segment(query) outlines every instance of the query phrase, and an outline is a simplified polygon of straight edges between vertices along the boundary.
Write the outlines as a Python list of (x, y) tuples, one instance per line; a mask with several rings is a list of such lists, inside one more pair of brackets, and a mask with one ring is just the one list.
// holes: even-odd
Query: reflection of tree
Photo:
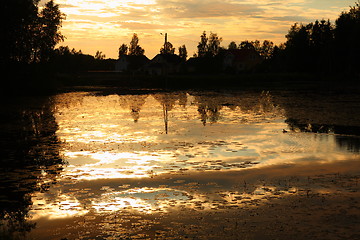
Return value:
[(259, 97), (259, 102), (258, 111), (263, 114), (269, 114), (282, 115), (283, 110), (275, 104), (272, 95), (267, 91), (263, 91)]
[(187, 101), (187, 93), (185, 92), (180, 92), (179, 94), (178, 92), (179, 105), (183, 107), (184, 108), (186, 107)]
[(276, 102), (284, 108), (285, 115), (287, 119), (286, 122), (291, 130), (301, 132), (326, 133), (333, 133), (337, 134), (335, 138), (338, 145), (341, 149), (347, 148), (352, 151), (358, 151), (359, 147), (359, 142), (357, 137), (346, 137), (340, 135), (345, 135), (360, 136), (360, 127), (359, 123), (360, 117), (357, 113), (360, 111), (359, 98), (358, 94), (349, 92), (333, 94), (325, 92), (315, 93), (303, 93), (299, 92), (295, 95), (293, 94), (278, 96), (276, 98)]
[(200, 119), (205, 126), (208, 120), (212, 123), (213, 123), (217, 122), (220, 116), (220, 111), (222, 108), (222, 101), (223, 103), (221, 96), (200, 95), (199, 95), (195, 97), (196, 101), (198, 104), (198, 111), (200, 115)]
[(203, 93), (195, 95), (195, 100), (198, 105), (198, 112), (200, 116), (201, 121), (205, 126), (208, 121), (212, 123), (219, 121), (220, 117), (220, 112), (224, 106), (235, 112), (239, 108), (246, 118), (248, 117), (250, 118), (256, 116), (278, 116), (283, 115), (282, 109), (277, 105), (274, 102), (272, 95), (268, 92), (262, 92), (261, 94), (253, 93), (248, 94), (242, 93), (228, 93), (224, 94), (220, 93), (215, 93), (207, 94)]
[(285, 121), (288, 125), (291, 130), (297, 132), (301, 132), (324, 133), (332, 133), (339, 134), (335, 136), (335, 138), (337, 144), (341, 149), (345, 149), (352, 152), (360, 152), (360, 127), (352, 126), (329, 125), (327, 124), (305, 123), (298, 119), (289, 118)]
[(168, 132), (168, 112), (172, 110), (175, 105), (177, 100), (179, 100), (184, 101), (184, 97), (182, 94), (170, 93), (157, 93), (159, 94), (155, 94), (151, 95), (162, 105), (163, 110), (163, 114), (165, 131), (166, 135)]
[(291, 119), (286, 119), (285, 121), (288, 125), (291, 131), (300, 132), (305, 132), (322, 133), (326, 133), (333, 132), (333, 127), (329, 125), (315, 124), (307, 123), (303, 123), (296, 119), (289, 118)]
[(208, 119), (212, 123), (216, 123), (218, 120), (220, 116), (220, 111), (222, 107), (222, 106), (217, 105), (212, 105), (200, 104), (198, 108), (198, 113), (199, 111), (201, 122), (202, 120), (203, 125), (206, 125)]
[(61, 165), (63, 161), (59, 154), (60, 148), (60, 144), (55, 134), (57, 127), (53, 112), (53, 104), (46, 98), (42, 98), (35, 102), (34, 99), (27, 99), (23, 101), (15, 100), (10, 104), (6, 105), (7, 109), (3, 109), (0, 126), (1, 126), (1, 137), (0, 142), (1, 146), (0, 157), (1, 164), (0, 169), (0, 183), (1, 188), (0, 215), (2, 230), (0, 233), (0, 239), (10, 239), (17, 235), (23, 235), (35, 226), (26, 221), (29, 210), (32, 204), (31, 199), (31, 194), (36, 191), (47, 191), (52, 183), (56, 183), (56, 177), (62, 169)]
[(336, 136), (336, 141), (339, 147), (348, 151), (353, 152), (360, 152), (360, 139), (357, 135), (357, 137), (341, 136)]
[(130, 109), (130, 113), (134, 121), (134, 122), (138, 122), (140, 115), (141, 108), (142, 108), (146, 101), (147, 95), (120, 95), (119, 98), (120, 105), (124, 108), (126, 108)]

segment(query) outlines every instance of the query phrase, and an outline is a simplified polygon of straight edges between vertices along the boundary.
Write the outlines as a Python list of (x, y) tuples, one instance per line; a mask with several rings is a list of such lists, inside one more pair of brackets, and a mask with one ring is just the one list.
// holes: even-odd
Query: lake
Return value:
[(27, 97), (16, 96), (3, 100), (1, 121), (0, 228), (0, 239), (359, 239), (360, 209), (360, 94), (350, 92), (264, 91), (177, 91), (171, 92), (152, 90), (119, 91), (113, 88), (95, 91), (79, 91), (62, 93), (51, 96)]

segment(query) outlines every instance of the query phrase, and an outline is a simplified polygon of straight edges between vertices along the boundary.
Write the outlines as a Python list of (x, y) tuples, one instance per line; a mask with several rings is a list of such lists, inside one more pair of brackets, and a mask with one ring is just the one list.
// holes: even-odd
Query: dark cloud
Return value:
[(78, 6), (73, 5), (69, 4), (59, 4), (59, 7), (62, 8), (77, 8)]
[(186, 1), (171, 1), (159, 0), (158, 3), (162, 13), (171, 17), (180, 18), (203, 18), (224, 17), (228, 17), (233, 16), (238, 17), (243, 16), (247, 16), (261, 13), (262, 11), (258, 6), (249, 4), (245, 4), (223, 1), (194, 1), (190, 0)]
[(273, 21), (286, 22), (308, 22), (312, 21), (312, 20), (306, 17), (302, 16), (270, 16), (272, 17), (267, 16), (263, 15), (265, 16), (256, 15), (258, 16), (252, 16), (252, 18), (263, 19), (267, 21), (269, 20)]
[(122, 28), (125, 28), (134, 30), (138, 30), (155, 29), (167, 29), (171, 28), (172, 29), (177, 28), (181, 28), (177, 26), (164, 25), (160, 24), (149, 23), (135, 22), (118, 22), (119, 26), (120, 24)]
[(273, 20), (285, 22), (310, 22), (311, 20), (311, 19), (301, 16), (283, 16), (279, 17), (272, 17), (267, 19), (272, 20)]
[[(126, 15), (132, 18), (142, 18), (146, 17), (146, 18), (152, 15), (152, 13), (148, 10), (150, 9), (144, 8), (142, 9), (126, 9), (127, 13), (123, 13), (123, 15)], [(115, 11), (114, 11), (115, 13), (117, 12)]]

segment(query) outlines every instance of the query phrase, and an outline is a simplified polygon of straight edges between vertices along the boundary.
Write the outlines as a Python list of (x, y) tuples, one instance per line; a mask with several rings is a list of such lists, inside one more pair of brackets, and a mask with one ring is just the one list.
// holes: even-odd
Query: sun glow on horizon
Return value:
[(239, 43), (244, 40), (267, 39), (279, 44), (285, 41), (285, 36), (291, 25), (297, 22), (310, 22), (319, 19), (329, 19), (333, 22), (343, 10), (348, 10), (354, 0), (346, 0), (341, 2), (333, 0), (317, 3), (307, 0), (298, 1), (292, 0), (277, 2), (270, 0), (257, 1), (253, 0), (241, 1), (222, 1), (216, 0), (211, 2), (195, 1), (181, 1), (177, 0), (169, 2), (161, 0), (128, 0), (124, 1), (106, 0), (57, 0), (56, 3), (60, 5), (60, 10), (68, 16), (63, 23), (62, 33), (66, 36), (66, 40), (59, 45), (67, 45), (88, 54), (94, 55), (97, 50), (103, 51), (108, 58), (117, 58), (119, 46), (123, 43), (129, 44), (133, 33), (138, 33), (140, 40), (139, 44), (145, 49), (145, 55), (151, 58), (159, 52), (164, 40), (160, 33), (167, 32), (171, 43), (176, 47), (186, 44), (189, 57), (195, 52), (199, 37), (204, 30), (208, 32), (215, 32), (224, 39), (222, 45), (226, 48), (231, 40)]

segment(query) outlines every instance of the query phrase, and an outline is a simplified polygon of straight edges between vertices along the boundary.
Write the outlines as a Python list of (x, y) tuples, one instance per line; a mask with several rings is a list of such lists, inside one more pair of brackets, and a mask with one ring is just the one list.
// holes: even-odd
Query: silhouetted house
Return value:
[(182, 60), (178, 55), (172, 54), (158, 54), (146, 65), (144, 66), (143, 71), (148, 74), (151, 75), (163, 75), (179, 73), (180, 71)]
[(200, 63), (199, 58), (195, 57), (193, 57), (189, 58), (186, 62), (185, 67), (185, 71), (188, 73), (193, 73), (197, 72), (198, 66)]
[(262, 62), (262, 58), (256, 50), (252, 49), (230, 49), (232, 50), (227, 50), (223, 52), (222, 61), (222, 65), (223, 71), (236, 73), (252, 71), (258, 64)]
[(124, 55), (120, 57), (115, 64), (115, 71), (122, 72), (134, 72), (139, 70), (145, 65), (151, 61), (145, 56), (143, 55), (137, 55), (139, 56), (133, 55)]
[(186, 61), (184, 69), (187, 73), (200, 73), (202, 74), (207, 73), (205, 74), (213, 73), (217, 73), (221, 71), (221, 62), (219, 58), (220, 57), (192, 57)]

